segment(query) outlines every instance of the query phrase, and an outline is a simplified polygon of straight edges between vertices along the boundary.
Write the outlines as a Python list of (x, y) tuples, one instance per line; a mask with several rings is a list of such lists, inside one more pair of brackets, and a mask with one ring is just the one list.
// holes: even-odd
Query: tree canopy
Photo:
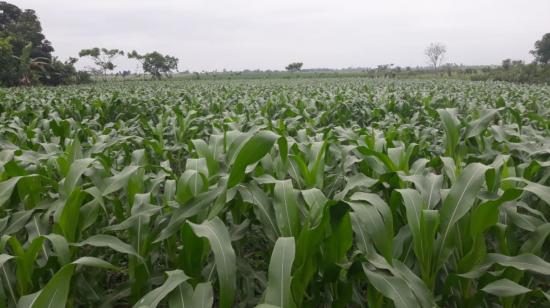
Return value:
[(52, 61), (52, 53), (54, 49), (42, 33), (42, 28), (34, 10), (22, 10), (16, 6), (0, 0), (0, 62), (2, 69), (0, 73), (0, 84), (7, 86), (22, 84), (29, 84), (40, 79), (47, 81), (47, 77), (44, 73), (44, 67)]
[(535, 49), (531, 51), (531, 54), (535, 56), (535, 61), (539, 63), (548, 64), (550, 61), (550, 33), (545, 33), (541, 39), (535, 42)]
[(32, 43), (30, 58), (44, 58), (51, 59), (51, 54), (54, 50), (51, 44), (42, 33), (42, 28), (35, 11), (30, 9), (22, 10), (16, 6), (4, 1), (0, 1), (0, 32), (0, 39), (4, 39), (8, 38), (12, 47), (12, 51), (14, 55), (20, 55), (27, 44)]
[(111, 49), (94, 47), (89, 49), (82, 49), (79, 53), (79, 57), (90, 57), (94, 63), (99, 69), (103, 75), (107, 75), (107, 71), (112, 71), (117, 66), (113, 62), (115, 58), (121, 55), (124, 55), (124, 51), (117, 49)]
[(285, 68), (287, 71), (294, 72), (300, 71), (303, 65), (303, 63), (299, 62), (293, 62), (286, 66), (286, 68)]
[(132, 58), (138, 60), (142, 65), (143, 71), (150, 74), (157, 79), (161, 79), (163, 74), (167, 74), (176, 69), (177, 71), (179, 59), (175, 57), (167, 55), (163, 55), (156, 51), (148, 53), (142, 55), (138, 53), (135, 50), (128, 54), (128, 58)]

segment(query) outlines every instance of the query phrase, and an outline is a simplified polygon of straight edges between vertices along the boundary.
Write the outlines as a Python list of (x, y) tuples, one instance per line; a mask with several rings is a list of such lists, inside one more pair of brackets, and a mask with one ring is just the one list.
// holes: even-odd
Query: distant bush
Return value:
[(57, 60), (59, 59), (53, 58), (49, 64), (44, 66), (42, 71), (38, 74), (40, 83), (53, 86), (68, 84), (75, 82), (76, 70), (74, 66), (74, 62), (71, 60), (64, 62)]
[(92, 80), (92, 76), (89, 72), (83, 71), (77, 71), (75, 77), (75, 83), (78, 84), (83, 84), (90, 83), (94, 80)]
[(550, 64), (538, 64), (534, 63), (526, 65), (518, 61), (514, 61), (509, 65), (502, 65), (504, 67), (488, 69), (482, 69), (482, 72), (471, 76), (470, 79), (476, 81), (483, 81), (488, 80), (503, 81), (523, 83), (550, 83)]

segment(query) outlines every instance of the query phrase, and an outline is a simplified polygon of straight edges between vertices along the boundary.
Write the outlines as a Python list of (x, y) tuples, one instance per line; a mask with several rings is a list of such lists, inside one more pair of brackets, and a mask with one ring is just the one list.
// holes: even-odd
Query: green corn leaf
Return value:
[(323, 187), (323, 183), (325, 172), (325, 154), (330, 144), (326, 142), (316, 142), (312, 144), (312, 153), (314, 157), (313, 163), (311, 161), (308, 167), (310, 171), (312, 181), (311, 185), (313, 185), (317, 188), (322, 189)]
[(360, 217), (360, 214), (354, 212), (350, 214), (352, 225), (352, 229), (355, 234), (355, 240), (360, 251), (365, 254), (371, 254), (374, 252), (374, 248), (371, 237), (367, 231), (366, 225)]
[(446, 156), (454, 157), (455, 152), (459, 142), (460, 134), (460, 122), (457, 117), (457, 109), (446, 108), (448, 109), (438, 109), (437, 111), (440, 117), (444, 127), (446, 134), (445, 140), (446, 152)]
[(207, 178), (196, 170), (186, 170), (181, 176), (178, 180), (177, 184), (176, 195), (176, 201), (182, 204), (197, 196), (208, 188), (208, 182)]
[(542, 184), (532, 182), (522, 178), (512, 177), (513, 178), (508, 178), (504, 180), (510, 181), (514, 181), (523, 183), (527, 184), (526, 186), (519, 188), (523, 190), (530, 192), (534, 194), (542, 200), (548, 205), (550, 206), (550, 187), (548, 186), (540, 185)]
[(520, 249), (521, 253), (527, 253), (540, 254), (542, 248), (544, 244), (550, 235), (550, 223), (546, 223), (537, 227), (535, 231), (530, 235), (528, 240), (524, 242)]
[(224, 308), (232, 306), (236, 289), (236, 260), (235, 253), (231, 244), (231, 240), (227, 229), (221, 220), (217, 216), (214, 219), (198, 224), (189, 223), (194, 232), (197, 236), (207, 238), (213, 251), (216, 265), (216, 269), (218, 274), (220, 287), (220, 307)]
[(40, 295), (41, 291), (37, 291), (37, 292), (30, 294), (22, 296), (21, 296), (17, 302), (17, 308), (27, 308), (34, 307), (32, 306), (38, 296)]
[(443, 164), (443, 170), (445, 174), (453, 185), (456, 183), (457, 177), (457, 168), (456, 163), (454, 159), (450, 157), (441, 157), (439, 158)]
[(200, 194), (189, 203), (184, 206), (180, 207), (173, 212), (167, 225), (162, 230), (159, 234), (157, 238), (154, 242), (159, 242), (168, 238), (173, 235), (180, 230), (181, 226), (185, 223), (186, 219), (193, 216), (198, 214), (218, 198), (220, 194), (224, 192), (224, 187), (221, 186), (216, 189), (208, 191)]
[(284, 181), (278, 181), (275, 185), (274, 190), (273, 205), (276, 219), (279, 229), (281, 235), (287, 237), (297, 236), (299, 234), (300, 224), (300, 215), (298, 201), (298, 192), (293, 188), (291, 180), (286, 180)]
[(359, 187), (364, 188), (369, 188), (375, 185), (378, 181), (378, 180), (370, 178), (360, 172), (359, 174), (351, 176), (352, 177), (347, 178), (347, 182), (345, 187), (333, 197), (336, 200), (340, 200), (345, 198), (348, 193), (354, 189)]
[(420, 192), (425, 204), (432, 210), (439, 202), (441, 198), (440, 190), (442, 186), (443, 176), (430, 173), (425, 175), (400, 176), (403, 180), (413, 182), (416, 189)]
[(49, 240), (52, 245), (57, 257), (60, 264), (63, 265), (70, 263), (70, 256), (69, 244), (66, 239), (66, 238), (58, 234), (52, 233), (51, 234), (43, 235), (43, 237)]
[(167, 279), (162, 285), (146, 294), (146, 295), (136, 302), (134, 306), (135, 308), (144, 307), (153, 308), (157, 307), (160, 302), (171, 292), (184, 282), (190, 278), (185, 275), (183, 271), (179, 270), (175, 270), (171, 271), (166, 271)]
[(549, 263), (537, 256), (532, 254), (526, 253), (516, 256), (510, 256), (494, 253), (489, 253), (484, 262), (468, 272), (459, 275), (459, 276), (472, 279), (480, 277), (490, 268), (495, 264), (498, 264), (505, 267), (512, 267), (524, 271), (529, 271), (543, 275), (550, 276), (550, 263)]
[(368, 156), (373, 156), (375, 157), (383, 163), (385, 167), (387, 172), (395, 171), (399, 170), (398, 169), (388, 155), (385, 154), (363, 146), (361, 146), (356, 149), (361, 153)]
[(309, 213), (308, 217), (311, 223), (311, 227), (314, 228), (320, 224), (328, 200), (325, 196), (322, 191), (316, 188), (313, 188), (308, 190), (303, 190), (301, 192), (305, 202), (309, 207)]
[(116, 237), (108, 235), (101, 234), (97, 234), (92, 236), (81, 242), (70, 245), (82, 247), (83, 246), (88, 245), (96, 247), (107, 247), (119, 252), (137, 257), (138, 259), (142, 259), (141, 258), (131, 245), (125, 243), (121, 240)]
[(466, 139), (477, 136), (483, 133), (498, 114), (498, 110), (494, 109), (483, 110), (481, 117), (473, 121), (469, 122), (466, 128), (465, 135)]
[(281, 237), (276, 241), (270, 261), (269, 268), (269, 273), (268, 284), (265, 297), (265, 303), (283, 308), (289, 308), (294, 306), (291, 292), (291, 271), (295, 253), (295, 245), (294, 238), (290, 237)]
[(104, 260), (99, 258), (93, 257), (82, 257), (72, 262), (72, 264), (92, 267), (105, 269), (113, 271), (120, 271), (120, 268), (119, 268)]
[(185, 282), (183, 282), (174, 289), (168, 296), (168, 307), (172, 308), (187, 307), (192, 303), (193, 290), (192, 286)]
[(8, 261), (14, 258), (15, 257), (7, 254), (0, 254), (0, 267), (1, 273), (0, 284), (3, 288), (4, 282), (7, 286), (7, 287), (9, 294), (11, 300), (15, 303), (17, 302), (15, 292), (12, 286), (5, 268), (4, 269), (4, 264)]
[(31, 218), (34, 213), (34, 210), (24, 210), (22, 211), (16, 212), (12, 214), (9, 221), (7, 227), (1, 232), (5, 235), (10, 235), (15, 233), (19, 231), (25, 227), (25, 226)]
[(419, 305), (414, 295), (404, 279), (397, 277), (378, 273), (370, 270), (364, 266), (363, 267), (368, 279), (372, 286), (386, 297), (392, 300), (396, 308), (418, 307)]
[(18, 177), (14, 177), (2, 182), (0, 182), (0, 207), (3, 207), (6, 202), (10, 199), (12, 193), (18, 182), (23, 177), (19, 176)]
[(218, 173), (219, 165), (214, 156), (212, 152), (204, 140), (196, 139), (192, 140), (195, 150), (199, 156), (205, 159), (207, 164), (209, 173), (207, 173), (211, 175), (215, 175)]
[(432, 308), (437, 306), (434, 298), (432, 293), (426, 284), (410, 269), (403, 263), (394, 259), (393, 266), (390, 270), (394, 275), (402, 277), (404, 279), (419, 302), (421, 307), (428, 308)]
[(186, 162), (186, 170), (194, 170), (202, 174), (207, 178), (209, 177), (209, 172), (206, 159), (204, 158), (200, 158), (196, 159), (188, 158)]
[(254, 205), (254, 211), (257, 217), (261, 222), (268, 237), (274, 241), (275, 241), (279, 234), (276, 221), (272, 203), (266, 193), (259, 188), (256, 184), (252, 183), (248, 183), (244, 185), (240, 185), (238, 189), (240, 194), (244, 201)]
[(269, 152), (279, 137), (277, 134), (269, 131), (260, 131), (252, 136), (242, 147), (239, 151), (232, 165), (229, 175), (227, 186), (229, 188), (233, 187), (242, 181), (245, 175), (245, 170), (247, 166), (258, 161)]
[(97, 258), (89, 257), (84, 257), (64, 266), (51, 278), (43, 289), (29, 297), (20, 299), (17, 307), (47, 308), (62, 307), (66, 307), (69, 291), (71, 286), (71, 282), (76, 266), (79, 265), (89, 266), (112, 270), (119, 270), (115, 267), (106, 261)]
[(368, 249), (368, 242), (374, 243), (374, 245), (387, 259), (391, 259), (392, 250), (391, 247), (392, 240), (391, 239), (392, 234), (388, 234), (386, 231), (386, 227), (381, 215), (373, 206), (360, 202), (348, 202), (353, 211), (356, 221), (354, 231), (359, 234), (359, 238), (363, 244), (364, 249)]
[(80, 208), (81, 204), (84, 199), (85, 195), (81, 192), (80, 188), (75, 188), (70, 194), (68, 198), (63, 206), (60, 210), (60, 214), (58, 223), (67, 241), (71, 242), (75, 242), (77, 239), (78, 231), (78, 227), (80, 212)]
[(76, 266), (75, 264), (67, 264), (58, 271), (55, 274), (46, 285), (34, 299), (29, 307), (36, 308), (46, 308), (65, 307), (70, 289), (72, 277)]
[(195, 288), (192, 296), (191, 303), (190, 307), (199, 307), (210, 308), (213, 306), (214, 298), (213, 291), (211, 283), (199, 283)]
[(518, 189), (508, 189), (497, 199), (488, 201), (481, 204), (475, 208), (472, 212), (470, 226), (470, 232), (472, 236), (475, 236), (482, 233), (485, 230), (491, 226), (496, 224), (498, 220), (500, 206), (504, 203), (519, 198), (522, 192)]
[(13, 256), (6, 254), (0, 254), (0, 266), (3, 266), (4, 263), (13, 258), (14, 258)]
[(481, 188), (484, 182), (484, 175), (488, 167), (479, 163), (474, 163), (469, 165), (464, 169), (456, 183), (452, 187), (450, 191), (444, 200), (442, 207), (439, 212), (441, 221), (440, 228), (441, 237), (440, 242), (439, 263), (443, 263), (446, 255), (442, 252), (447, 246), (452, 230), (456, 227), (456, 223), (473, 207), (475, 201), (476, 195)]
[[(422, 212), (425, 208), (425, 204), (424, 204), (420, 193), (415, 190), (411, 189), (399, 189), (395, 191), (400, 193), (403, 199), (403, 203), (405, 207), (406, 211), (407, 221), (408, 223), (414, 238), (421, 240), (421, 228), (422, 222), (421, 220)], [(419, 242), (419, 246), (423, 251), (422, 241)]]
[(496, 281), (495, 281), (488, 284), (481, 289), (483, 291), (490, 294), (501, 297), (508, 297), (515, 296), (527, 293), (531, 291), (531, 290), (508, 279), (501, 279)]
[(106, 179), (102, 182), (102, 186), (101, 190), (103, 197), (117, 191), (127, 186), (129, 179), (139, 168), (138, 166), (128, 166), (121, 171), (121, 172)]
[[(391, 212), (389, 210), (389, 206), (378, 196), (374, 194), (358, 192), (353, 195), (350, 199), (354, 200), (365, 201), (369, 203), (353, 201), (347, 203), (353, 210), (359, 220), (357, 223), (362, 225), (360, 230), (364, 230), (369, 239), (374, 243), (374, 245), (389, 262), (391, 263), (393, 247), (393, 221)], [(364, 236), (362, 232), (360, 236)]]
[(67, 175), (64, 180), (63, 187), (65, 195), (69, 196), (76, 186), (78, 181), (82, 175), (87, 169), (94, 160), (95, 159), (89, 158), (85, 158), (83, 159), (79, 159), (74, 161), (70, 166), (69, 171)]

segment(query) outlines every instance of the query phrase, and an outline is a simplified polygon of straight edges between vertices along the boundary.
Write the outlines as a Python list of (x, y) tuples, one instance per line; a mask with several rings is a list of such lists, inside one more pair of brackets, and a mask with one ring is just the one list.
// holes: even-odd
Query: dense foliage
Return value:
[(144, 62), (142, 67), (144, 72), (149, 73), (156, 79), (161, 79), (162, 75), (167, 75), (178, 68), (178, 62), (179, 60), (175, 57), (167, 55), (163, 55), (156, 51), (154, 52), (147, 53), (139, 57)]
[(34, 10), (22, 10), (16, 6), (0, 0), (0, 86), (35, 85), (33, 84), (59, 85), (84, 82), (85, 74), (76, 71), (73, 59), (63, 62), (52, 56), (53, 48), (51, 42), (47, 40), (42, 32), (42, 28)]
[(535, 56), (535, 61), (539, 62), (540, 63), (548, 64), (550, 61), (550, 33), (545, 33), (541, 39), (536, 41), (534, 45), (535, 49), (530, 52)]
[(522, 83), (533, 83), (550, 84), (550, 64), (538, 64), (536, 63), (524, 64), (520, 61), (516, 61), (520, 62), (509, 66), (503, 65), (503, 67), (497, 68), (484, 68), (472, 74), (470, 74), (469, 79), (477, 81), (493, 80), (494, 81), (504, 81)]
[(89, 57), (93, 60), (94, 64), (98, 67), (96, 71), (106, 76), (108, 71), (113, 71), (116, 66), (113, 61), (119, 56), (124, 55), (124, 51), (117, 49), (111, 49), (95, 47), (88, 49), (82, 49), (79, 53), (79, 57)]
[(380, 81), (360, 79), (261, 81), (113, 83), (92, 87), (31, 88), (0, 91), (0, 306), (15, 307), (158, 307), (247, 307), (508, 307), (547, 306), (549, 301), (550, 261), (550, 171), (549, 109), (550, 87), (511, 84), (431, 81)]
[(29, 9), (22, 10), (16, 6), (1, 0), (0, 5), (1, 14), (0, 12), (0, 39), (10, 38), (13, 54), (20, 55), (27, 44), (31, 43), (33, 46), (30, 56), (33, 58), (52, 58), (51, 54), (54, 50), (50, 43), (42, 33), (42, 28), (34, 10)]
[(296, 72), (301, 70), (303, 65), (303, 63), (301, 62), (295, 62), (288, 64), (285, 68), (287, 71), (292, 72)]

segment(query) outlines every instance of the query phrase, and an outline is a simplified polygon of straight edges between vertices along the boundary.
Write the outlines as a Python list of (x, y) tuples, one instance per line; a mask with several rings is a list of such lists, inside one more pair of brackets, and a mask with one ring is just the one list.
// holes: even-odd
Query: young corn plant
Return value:
[(183, 81), (116, 83), (77, 87), (0, 89), (0, 307), (400, 307), (544, 307), (550, 305), (550, 190), (549, 87), (494, 82), (342, 79)]

